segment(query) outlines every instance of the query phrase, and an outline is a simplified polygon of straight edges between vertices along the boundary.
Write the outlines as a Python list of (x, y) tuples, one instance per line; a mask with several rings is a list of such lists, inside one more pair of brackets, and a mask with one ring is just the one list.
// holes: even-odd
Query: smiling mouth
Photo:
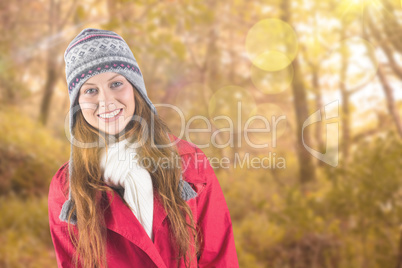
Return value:
[(105, 119), (109, 119), (114, 117), (118, 115), (122, 110), (122, 108), (120, 109), (118, 109), (114, 111), (108, 113), (98, 114), (98, 117)]

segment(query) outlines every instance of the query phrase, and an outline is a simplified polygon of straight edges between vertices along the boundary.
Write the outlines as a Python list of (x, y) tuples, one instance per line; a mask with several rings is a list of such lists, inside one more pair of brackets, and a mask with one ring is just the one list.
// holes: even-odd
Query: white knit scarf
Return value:
[(100, 160), (101, 167), (104, 177), (105, 183), (110, 186), (119, 190), (124, 190), (124, 199), (128, 204), (132, 211), (144, 228), (146, 232), (153, 242), (152, 224), (153, 222), (153, 191), (152, 180), (149, 172), (138, 163), (136, 150), (126, 138), (125, 140), (115, 143), (109, 145), (107, 155), (105, 149), (102, 149)]

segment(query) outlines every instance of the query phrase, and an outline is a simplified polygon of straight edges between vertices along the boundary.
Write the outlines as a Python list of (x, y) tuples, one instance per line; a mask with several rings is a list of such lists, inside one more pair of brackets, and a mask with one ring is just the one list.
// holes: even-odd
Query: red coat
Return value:
[[(221, 188), (214, 172), (204, 153), (194, 145), (184, 140), (173, 137), (179, 140), (177, 145), (179, 153), (182, 159), (183, 179), (189, 183), (197, 193), (197, 197), (187, 201), (193, 213), (194, 218), (201, 228), (204, 241), (197, 267), (238, 267), (238, 263), (233, 234), (231, 219)], [(121, 198), (116, 191), (114, 200), (105, 213), (105, 217), (107, 228), (107, 255), (108, 267), (175, 267), (174, 250), (169, 234), (169, 221), (161, 203), (155, 193), (154, 198), (153, 231), (154, 243), (149, 237), (142, 226), (129, 208), (125, 206)], [(59, 216), (63, 203), (69, 198), (63, 185), (67, 179), (68, 161), (57, 171), (50, 184), (48, 204), (50, 230), (57, 258), (58, 267), (73, 267), (72, 256), (75, 250), (68, 234), (68, 224), (59, 220)], [(182, 259), (179, 267), (185, 267)], [(77, 232), (76, 225), (72, 225), (74, 231)], [(112, 197), (108, 192), (109, 202)]]

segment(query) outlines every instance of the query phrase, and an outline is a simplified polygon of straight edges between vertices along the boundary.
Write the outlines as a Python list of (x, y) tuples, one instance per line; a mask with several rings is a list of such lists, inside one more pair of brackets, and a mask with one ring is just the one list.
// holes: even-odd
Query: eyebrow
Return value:
[[(120, 75), (121, 74), (117, 74), (115, 75), (106, 81), (109, 81)], [(96, 84), (88, 83), (84, 83), (83, 86), (86, 85), (94, 85)]]

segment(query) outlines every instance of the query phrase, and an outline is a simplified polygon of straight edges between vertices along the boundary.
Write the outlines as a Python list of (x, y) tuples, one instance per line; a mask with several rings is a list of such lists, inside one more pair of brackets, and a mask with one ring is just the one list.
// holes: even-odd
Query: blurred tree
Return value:
[[(319, 111), (323, 112), (323, 100), (322, 91), (320, 83), (320, 72), (321, 68), (319, 63), (322, 61), (322, 55), (318, 55), (317, 51), (310, 52), (305, 45), (302, 45), (303, 59), (305, 60), (310, 68), (311, 76), (311, 86), (313, 90), (315, 97), (315, 111), (320, 110)], [(314, 139), (316, 143), (318, 150), (321, 152), (325, 150), (325, 145), (323, 137), (323, 125), (317, 122), (315, 125)], [(314, 50), (317, 50), (317, 43), (313, 44), (310, 44)], [(318, 165), (323, 166), (324, 162), (318, 160)], [(314, 42), (318, 42), (315, 39)]]
[(59, 33), (66, 27), (68, 21), (72, 16), (77, 6), (77, 0), (71, 1), (67, 7), (62, 3), (67, 3), (60, 0), (49, 0), (48, 5), (47, 27), (48, 29), (46, 33), (47, 38), (46, 47), (47, 45), (46, 68), (46, 80), (42, 99), (40, 107), (39, 121), (44, 125), (46, 125), (49, 115), (49, 109), (51, 104), (51, 100), (55, 89), (56, 84), (61, 72), (63, 62), (58, 59), (63, 55), (60, 52), (60, 46), (57, 46), (54, 41)]
[[(342, 98), (342, 116), (341, 114), (342, 122), (342, 153), (343, 161), (346, 165), (348, 159), (350, 146), (350, 121), (351, 115), (350, 111), (349, 94), (347, 90), (345, 81), (346, 81), (348, 66), (348, 60), (351, 52), (346, 48), (341, 48), (341, 54), (340, 75), (339, 86)], [(340, 37), (340, 41), (344, 40), (346, 36), (347, 25), (342, 19), (342, 24)]]
[[(387, 12), (395, 12), (392, 10), (387, 10), (383, 12), (384, 16), (380, 20), (381, 24), (380, 24), (386, 35), (380, 33), (380, 31), (375, 24), (372, 17), (368, 16), (367, 21), (366, 19), (371, 35), (371, 39), (375, 40), (379, 45), (386, 56), (388, 63), (391, 68), (393, 74), (397, 76), (400, 79), (402, 79), (402, 68), (395, 60), (395, 54), (400, 53), (400, 42), (396, 40), (394, 36), (390, 36), (389, 31), (390, 28), (397, 30), (402, 30), (402, 26), (398, 23), (394, 16), (389, 16)], [(401, 138), (402, 138), (402, 121), (396, 106), (392, 87), (391, 86), (388, 81), (384, 67), (380, 65), (379, 69), (377, 74), (382, 86), (386, 99), (388, 111), (392, 118), (394, 122), (396, 128)], [(386, 7), (390, 8), (390, 5), (388, 1), (384, 1)], [(391, 44), (397, 51), (392, 51)], [(376, 57), (373, 54), (372, 57)]]
[(2, 33), (0, 40), (0, 104), (12, 104), (17, 105), (19, 101), (26, 100), (30, 95), (27, 85), (22, 82), (22, 76), (26, 73), (24, 67), (25, 62), (22, 62), (20, 52), (21, 45), (20, 40), (21, 37), (15, 36), (16, 32), (21, 31), (21, 20), (23, 20), (24, 14), (23, 12), (19, 12), (18, 3), (3, 1), (0, 4), (0, 29)]
[[(310, 153), (304, 148), (303, 141), (303, 137), (306, 144), (311, 144), (310, 129), (308, 128), (303, 129), (303, 123), (308, 117), (308, 107), (306, 93), (302, 71), (298, 55), (292, 62), (294, 72), (294, 76), (292, 86), (293, 100), (297, 123), (296, 131), (297, 141), (296, 145), (299, 164), (299, 180), (303, 189), (304, 189), (306, 182), (313, 182), (316, 180), (315, 167)], [(281, 19), (292, 25), (291, 18), (292, 11), (290, 7), (291, 1), (287, 0), (281, 0), (281, 10), (282, 12)]]

